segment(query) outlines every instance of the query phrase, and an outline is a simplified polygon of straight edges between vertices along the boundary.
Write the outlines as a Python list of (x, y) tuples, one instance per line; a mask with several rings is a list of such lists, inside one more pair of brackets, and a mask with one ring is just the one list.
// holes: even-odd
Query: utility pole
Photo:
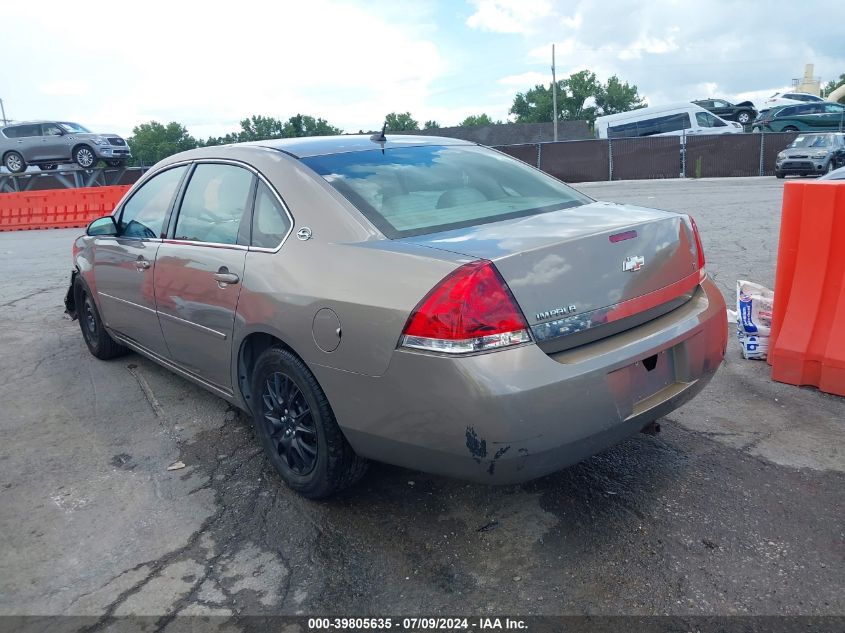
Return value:
[(2, 99), (0, 99), (0, 114), (2, 114), (3, 125), (7, 125), (7, 120), (6, 118), (5, 111)]
[(551, 65), (553, 83), (552, 81), (553, 105), (553, 138), (556, 143), (558, 140), (558, 127), (557, 104), (556, 91), (557, 93), (555, 61), (555, 45), (552, 43), (552, 67)]

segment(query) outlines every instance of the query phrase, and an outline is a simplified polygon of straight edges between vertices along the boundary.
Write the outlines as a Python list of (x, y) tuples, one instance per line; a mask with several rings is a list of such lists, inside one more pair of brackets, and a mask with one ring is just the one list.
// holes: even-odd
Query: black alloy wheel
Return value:
[(357, 456), (338, 425), (328, 400), (314, 375), (303, 361), (290, 350), (281, 346), (274, 346), (264, 350), (257, 358), (251, 372), (250, 401), (255, 432), (271, 464), (290, 488), (307, 498), (314, 499), (323, 498), (352, 485), (362, 477), (367, 467), (367, 460)]
[(307, 401), (301, 389), (290, 376), (281, 372), (273, 372), (265, 381), (261, 402), (263, 417), (266, 427), (266, 433), (277, 453), (292, 473), (302, 477), (313, 471), (317, 461), (318, 437), (314, 419)]

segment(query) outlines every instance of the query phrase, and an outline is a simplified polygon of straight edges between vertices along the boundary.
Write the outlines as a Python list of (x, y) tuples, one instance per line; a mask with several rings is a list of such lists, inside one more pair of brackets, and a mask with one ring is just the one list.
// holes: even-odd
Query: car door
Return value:
[(132, 342), (164, 358), (170, 356), (158, 321), (154, 289), (156, 258), (166, 221), (170, 214), (178, 191), (188, 170), (185, 164), (160, 171), (140, 185), (117, 211), (118, 235), (113, 237), (97, 237), (94, 250), (94, 276), (100, 311), (106, 326)]
[(60, 160), (69, 158), (69, 151), (65, 140), (63, 131), (57, 123), (41, 123), (41, 140), (38, 160)]
[(734, 113), (734, 108), (724, 101), (720, 100), (713, 100), (713, 107), (709, 109), (712, 113), (722, 118), (727, 118), (731, 117)]
[(27, 163), (37, 161), (41, 147), (40, 143), (41, 129), (40, 124), (26, 124), (18, 126), (16, 143), (14, 143), (12, 148), (19, 152)]
[(231, 362), (233, 328), (249, 237), (249, 218), (253, 198), (256, 178), (252, 170), (240, 164), (210, 161), (197, 163), (193, 168), (167, 237), (160, 246), (156, 260), (155, 291), (159, 322), (172, 359), (186, 370), (224, 390), (232, 388)]
[(838, 104), (820, 104), (823, 108), (823, 114), (819, 117), (822, 121), (822, 125), (824, 129), (836, 131), (841, 131), (845, 130), (845, 106)]

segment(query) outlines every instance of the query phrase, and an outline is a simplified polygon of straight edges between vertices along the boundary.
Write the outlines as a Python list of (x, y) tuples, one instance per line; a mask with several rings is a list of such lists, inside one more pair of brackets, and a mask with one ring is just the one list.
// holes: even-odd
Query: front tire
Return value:
[(824, 171), (824, 174), (828, 174), (832, 172), (835, 168), (834, 159), (832, 158), (828, 163)]
[(780, 171), (776, 171), (775, 173), (775, 177), (779, 179), (783, 179), (785, 176), (785, 174), (784, 173)]
[(798, 128), (793, 126), (787, 126), (782, 129), (782, 132), (798, 132)]
[(280, 347), (271, 347), (264, 351), (258, 359), (253, 372), (251, 398), (255, 430), (269, 460), (288, 486), (306, 498), (315, 499), (326, 497), (357, 482), (366, 470), (367, 462), (356, 455), (339, 428), (325, 394), (316, 379), (301, 359), (288, 350)]
[(22, 155), (14, 150), (6, 154), (4, 158), (4, 166), (12, 173), (21, 173), (25, 171), (27, 167), (27, 164)]
[(94, 167), (97, 161), (96, 156), (91, 148), (86, 145), (81, 145), (76, 148), (73, 155), (74, 161), (78, 165), (84, 169), (90, 169)]
[(94, 300), (86, 288), (81, 283), (77, 281), (76, 296), (76, 306), (78, 306), (78, 318), (83, 337), (88, 348), (92, 355), (101, 360), (108, 360), (126, 354), (129, 350), (124, 346), (116, 342), (106, 331)]
[(751, 117), (751, 113), (747, 111), (741, 111), (737, 116), (737, 122), (744, 126), (750, 123), (752, 119)]

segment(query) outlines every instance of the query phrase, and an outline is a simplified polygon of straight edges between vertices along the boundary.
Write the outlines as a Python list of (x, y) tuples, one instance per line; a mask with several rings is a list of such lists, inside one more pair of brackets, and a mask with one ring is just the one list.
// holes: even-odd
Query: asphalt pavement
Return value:
[[(845, 399), (770, 381), (766, 363), (742, 360), (733, 338), (723, 367), (702, 395), (661, 421), (663, 433), (637, 436), (572, 468), (524, 485), (492, 488), (375, 464), (359, 486), (325, 502), (308, 502), (288, 490), (268, 467), (245, 416), (223, 401), (135, 354), (104, 363), (88, 354), (77, 325), (62, 314), (75, 230), (0, 233), (0, 402), (0, 615), (88, 615), (100, 629), (119, 614), (149, 614), (164, 628), (176, 614), (231, 615), (233, 630), (249, 614), (543, 614), (808, 615), (845, 614)], [(731, 304), (737, 277), (773, 285), (782, 182), (770, 177), (592, 183), (577, 187), (592, 197), (693, 213), (701, 229), (710, 272)], [(181, 460), (185, 469), (166, 469)]]

